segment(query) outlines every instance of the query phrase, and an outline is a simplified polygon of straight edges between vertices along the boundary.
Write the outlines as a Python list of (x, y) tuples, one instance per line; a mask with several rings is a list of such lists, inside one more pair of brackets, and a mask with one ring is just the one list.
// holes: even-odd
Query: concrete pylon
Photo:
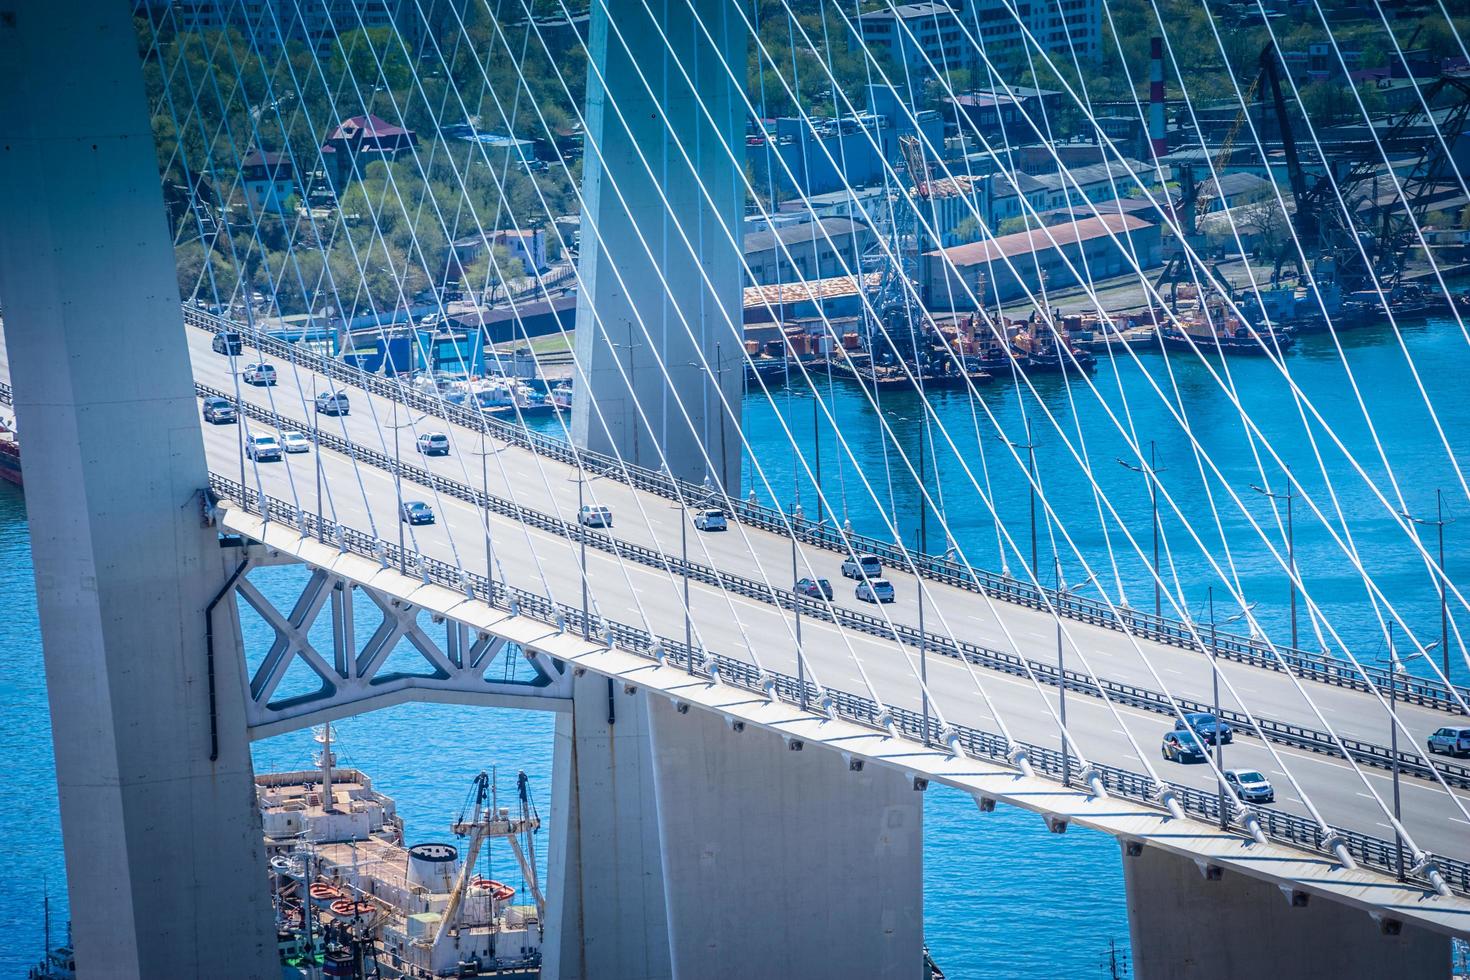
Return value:
[[(577, 385), (571, 435), (578, 445), (657, 469), (666, 462), (672, 474), (698, 482), (706, 477), (738, 496), (740, 485), (739, 407), (743, 388), (741, 243), (744, 188), (739, 162), (744, 159), (744, 114), (726, 64), (743, 80), (749, 37), (737, 10), (725, 0), (594, 0), (591, 11), (583, 216), (576, 337)], [(722, 408), (718, 390), (735, 414)]]
[(84, 977), (279, 977), (243, 709), (242, 679), (229, 631), (220, 631), (213, 667), (207, 655), (205, 611), (235, 562), (204, 524), (207, 469), (131, 7), (113, 0), (53, 0), (11, 6), (0, 15), (0, 292), (19, 429), (24, 433), (26, 494), (44, 647), (76, 959)]
[(668, 699), (588, 676), (575, 682), (573, 712), (557, 716), (549, 877), (548, 941), (542, 975), (549, 980), (628, 978), (864, 977), (909, 980), (923, 975), (922, 795), (900, 771), (870, 765), (856, 772), (834, 751), (810, 747), (798, 750), (774, 733), (749, 728), (738, 732), (718, 716), (693, 706), (683, 714)]
[(1205, 864), (1148, 845), (1132, 855), (1125, 841), (1123, 860), (1134, 974), (1138, 980), (1235, 980), (1242, 977), (1285, 976), (1307, 980), (1369, 980), (1391, 977), (1401, 980), (1442, 980), (1450, 974), (1450, 939), (1386, 917), (1377, 921), (1366, 911), (1302, 892), (1285, 892), (1269, 882)]

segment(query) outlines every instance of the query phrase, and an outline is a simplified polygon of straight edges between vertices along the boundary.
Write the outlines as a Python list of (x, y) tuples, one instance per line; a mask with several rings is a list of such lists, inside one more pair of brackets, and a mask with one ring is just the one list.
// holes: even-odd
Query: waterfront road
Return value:
[[(792, 585), (792, 544), (786, 536), (735, 526), (723, 533), (698, 533), (677, 504), (608, 479), (592, 479), (582, 488), (587, 502), (612, 508), (616, 539), (679, 556), (682, 535), (690, 560), (785, 589)], [(1303, 792), (1332, 825), (1391, 839), (1388, 822), (1373, 793), (1387, 803), (1393, 797), (1389, 772), (1364, 768), (1361, 777), (1345, 759), (1243, 738), (1225, 749), (1225, 766), (1261, 769), (1276, 783), (1278, 808), (1304, 814)], [(385, 470), (325, 450), (287, 457), (283, 463), (246, 464), (246, 484), (352, 527), (397, 540), (395, 479)], [(935, 709), (946, 719), (1042, 745), (1058, 745), (1057, 689), (931, 653), (927, 665)], [(342, 418), (320, 417), (321, 429), (391, 457), (395, 432), (403, 459), (475, 489), (482, 484), (481, 435), (404, 408), (348, 387), (353, 412)], [(920, 703), (917, 649), (807, 616), (801, 619), (801, 646), (808, 675), (821, 684), (916, 710)], [(1262, 717), (1315, 729), (1326, 728), (1301, 691), (1307, 692), (1337, 733), (1380, 745), (1388, 742), (1388, 715), (1371, 694), (1314, 683), (1233, 661), (1218, 662), (1238, 697), (1221, 688), (1224, 707), (1247, 706)], [(1211, 662), (1203, 654), (1064, 619), (1062, 647), (1068, 668), (1208, 702), (1211, 690)], [(704, 647), (790, 674), (797, 673), (796, 623), (790, 611), (694, 581), (689, 583), (689, 628)], [(1143, 772), (1145, 758), (1163, 778), (1213, 791), (1215, 784), (1209, 766), (1168, 763), (1160, 758), (1160, 737), (1172, 724), (1162, 715), (1074, 693), (1067, 696), (1068, 728), (1088, 759)], [(1057, 659), (1057, 625), (1047, 614), (925, 580), (926, 625), (932, 632), (1042, 661)], [(676, 639), (684, 636), (683, 580), (670, 572), (589, 548), (587, 581), (596, 612)], [(563, 538), (492, 513), (488, 525), (497, 579), (574, 606), (581, 602), (580, 548)], [(576, 468), (489, 439), (482, 477), (488, 492), (564, 521), (574, 521), (579, 489)], [(486, 513), (477, 507), (406, 481), (401, 495), (433, 504), (439, 520), (432, 526), (403, 529), (407, 546), (479, 574), (485, 571)], [(1420, 846), (1446, 856), (1470, 860), (1470, 794), (1449, 795), (1430, 780), (1402, 779), (1404, 824)], [(911, 626), (917, 622), (916, 578), (888, 569), (899, 599), (881, 610), (853, 599), (853, 583), (838, 574), (839, 556), (825, 549), (797, 546), (797, 574), (831, 578), (837, 605)], [(239, 387), (245, 400), (304, 422), (318, 421), (311, 404), (313, 390), (326, 390), (330, 383), (290, 364), (276, 362), (279, 384), (273, 388)], [(210, 352), (208, 332), (187, 329), (198, 382), (234, 392), (231, 359)], [(239, 426), (203, 425), (211, 467), (225, 477), (240, 479)], [(1453, 719), (1432, 709), (1400, 704), (1400, 714), (1417, 737)], [(414, 449), (414, 437), (425, 432), (445, 432), (453, 445), (449, 457), (423, 459)], [(249, 348), (234, 369), (260, 359)], [(316, 498), (318, 472), (325, 492)]]

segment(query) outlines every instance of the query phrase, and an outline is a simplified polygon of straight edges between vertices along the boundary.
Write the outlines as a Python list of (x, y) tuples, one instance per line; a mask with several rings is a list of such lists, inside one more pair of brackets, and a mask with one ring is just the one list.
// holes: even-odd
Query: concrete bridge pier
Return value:
[[(743, 386), (741, 245), (744, 183), (729, 151), (744, 160), (744, 115), (725, 63), (743, 80), (749, 35), (732, 4), (719, 0), (593, 0), (588, 48), (596, 71), (589, 70), (580, 270), (583, 282), (576, 317), (577, 394), (573, 404), (572, 437), (578, 445), (657, 469), (666, 461), (673, 475), (740, 493), (739, 407)], [(692, 8), (716, 42), (704, 36)], [(722, 409), (720, 389), (735, 415)], [(694, 167), (681, 155), (676, 138)]]
[(0, 15), (0, 288), (19, 430), (24, 433), (26, 494), (44, 650), (76, 961), (84, 977), (279, 977), (244, 715), (238, 649), (222, 623), (210, 658), (204, 610), (229, 577), (237, 553), (221, 550), (202, 503), (208, 476), (131, 5), (94, 0), (11, 4)]
[(855, 772), (833, 752), (796, 748), (777, 735), (751, 728), (736, 732), (726, 720), (694, 707), (683, 712), (666, 698), (585, 675), (576, 681), (573, 712), (558, 715), (554, 764), (548, 945), (544, 976), (551, 980), (622, 978), (868, 977), (918, 980), (922, 973), (922, 794), (898, 771), (872, 766)]
[(1152, 847), (1122, 844), (1134, 974), (1138, 980), (1233, 980), (1244, 977), (1288, 976), (1302, 980), (1378, 980), (1445, 980), (1450, 974), (1450, 941), (1444, 936), (1392, 919), (1390, 909), (1377, 921), (1366, 911), (1303, 892), (1288, 893), (1266, 881), (1214, 867)]

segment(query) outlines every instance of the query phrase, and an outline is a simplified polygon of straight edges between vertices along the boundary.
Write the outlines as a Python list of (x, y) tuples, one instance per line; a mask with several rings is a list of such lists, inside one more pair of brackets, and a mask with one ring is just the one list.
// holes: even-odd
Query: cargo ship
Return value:
[[(337, 767), (328, 725), (317, 734), (321, 749), (314, 769), (257, 775), (255, 785), (268, 859), (283, 976), (295, 978), (339, 977), (357, 980), (442, 977), (539, 977), (545, 905), (536, 870), (535, 836), (540, 826), (524, 772), (518, 775), (514, 806), (500, 806), (493, 770), (476, 775), (465, 808), (447, 829), (464, 844), (437, 841), (405, 845), (403, 824), (393, 799), (374, 789), (370, 778), (358, 769)], [(489, 876), (493, 867), (506, 879), (516, 873), (530, 900), (517, 903), (518, 888)]]

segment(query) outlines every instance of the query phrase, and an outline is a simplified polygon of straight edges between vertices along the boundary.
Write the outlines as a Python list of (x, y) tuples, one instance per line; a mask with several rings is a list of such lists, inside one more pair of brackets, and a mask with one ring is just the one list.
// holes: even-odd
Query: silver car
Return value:
[(1230, 769), (1224, 771), (1223, 775), (1226, 782), (1237, 794), (1242, 801), (1258, 803), (1274, 803), (1274, 789), (1268, 779), (1258, 771), (1249, 769)]
[(1447, 726), (1437, 730), (1426, 740), (1429, 753), (1456, 756), (1470, 756), (1470, 727), (1461, 727)]
[(872, 579), (858, 584), (855, 591), (855, 596), (858, 600), (873, 603), (889, 603), (895, 601), (895, 592), (891, 583), (883, 579)]

